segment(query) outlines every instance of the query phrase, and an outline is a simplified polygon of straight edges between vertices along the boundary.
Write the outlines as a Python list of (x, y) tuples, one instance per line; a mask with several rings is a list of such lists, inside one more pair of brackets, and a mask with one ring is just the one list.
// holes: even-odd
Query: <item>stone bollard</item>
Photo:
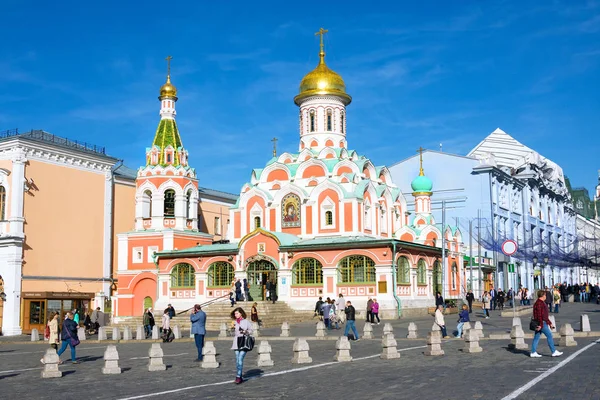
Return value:
[(517, 317), (513, 317), (512, 322), (512, 326), (513, 326), (517, 325), (522, 327), (522, 323), (521, 318)]
[(103, 341), (107, 340), (106, 328), (102, 326), (98, 328), (98, 339), (99, 341)]
[(417, 339), (418, 337), (418, 332), (416, 324), (414, 322), (410, 322), (412, 323), (409, 323), (408, 330), (407, 338), (410, 339)]
[(464, 333), (465, 347), (463, 351), (467, 353), (475, 353), (482, 352), (482, 348), (479, 345), (479, 335), (477, 331), (472, 328)]
[(560, 329), (560, 335), (559, 344), (562, 348), (562, 346), (568, 347), (577, 346), (577, 342), (574, 339), (574, 331), (571, 325), (572, 324), (565, 323)]
[(86, 341), (85, 327), (79, 327), (77, 332), (78, 338), (80, 342), (82, 341)]
[(372, 339), (374, 338), (372, 324), (368, 323), (365, 323), (362, 337), (365, 339)]
[(393, 334), (393, 328), (391, 324), (392, 323), (385, 323), (383, 329), (383, 336), (390, 334), (394, 335)]
[(149, 351), (149, 358), (148, 371), (162, 371), (166, 370), (166, 366), (163, 362), (163, 351), (159, 343), (152, 343), (151, 347)]
[(152, 328), (152, 337), (151, 335), (152, 340), (156, 340), (159, 339), (159, 332), (158, 325), (154, 325)]
[(590, 332), (591, 330), (588, 314), (582, 314), (580, 317), (580, 328), (581, 332)]
[(316, 326), (316, 337), (325, 337), (326, 335), (326, 329), (325, 325), (323, 321), (319, 321)]
[(105, 363), (101, 373), (106, 374), (121, 374), (121, 369), (118, 365), (119, 356), (117, 349), (115, 345), (109, 345), (104, 353), (104, 359)]
[(400, 358), (400, 355), (396, 348), (397, 344), (393, 334), (390, 333), (383, 336), (382, 343), (382, 352), (380, 356), (381, 359), (395, 359)]
[(484, 338), (483, 327), (481, 322), (476, 320), (475, 325), (473, 330), (478, 333), (479, 339)]
[(113, 327), (112, 332), (112, 340), (119, 341), (121, 339), (120, 335), (120, 331), (118, 327)]
[(289, 337), (291, 336), (290, 331), (290, 327), (288, 322), (283, 322), (281, 328), (281, 332), (280, 336), (283, 337)]
[(258, 323), (256, 322), (252, 322), (252, 334), (255, 338), (260, 336), (260, 328)]
[(272, 350), (270, 345), (269, 345), (268, 341), (261, 341), (258, 347), (258, 359), (257, 363), (258, 367), (266, 367), (274, 365), (273, 360), (271, 358), (271, 354)]
[(218, 338), (226, 338), (227, 336), (227, 325), (226, 323), (222, 323), (221, 322), (220, 327)]
[(346, 336), (341, 336), (336, 342), (336, 354), (333, 359), (338, 362), (349, 362), (353, 360), (350, 354), (351, 344)]
[(137, 325), (136, 330), (136, 340), (141, 340), (145, 339), (145, 334), (144, 327), (140, 325)]
[(122, 338), (123, 341), (129, 341), (133, 339), (132, 334), (131, 327), (127, 326), (126, 325), (123, 329), (123, 333)]
[(557, 331), (556, 323), (554, 315), (550, 315), (549, 317), (549, 321), (550, 321), (553, 327), (553, 328), (550, 329), (552, 333), (556, 333)]
[(439, 325), (434, 322), (432, 326), (431, 331), (436, 332), (434, 331), (439, 331), (441, 334), (441, 327)]
[(41, 374), (41, 378), (55, 378), (62, 377), (62, 373), (59, 369), (59, 363), (60, 359), (55, 349), (51, 348), (48, 348), (43, 358), (44, 367)]
[(34, 328), (31, 332), (31, 340), (32, 342), (36, 342), (40, 340), (39, 334), (38, 330)]
[(179, 325), (175, 325), (173, 329), (174, 338), (177, 339), (181, 339), (181, 331)]
[(206, 341), (204, 345), (202, 352), (203, 356), (203, 360), (201, 366), (202, 368), (209, 369), (218, 368), (220, 364), (216, 359), (217, 352), (213, 341)]
[(463, 333), (464, 335), (467, 331), (472, 329), (471, 323), (469, 322), (465, 322), (463, 326)]
[(437, 331), (432, 331), (428, 333), (427, 340), (427, 349), (424, 354), (428, 356), (441, 356), (445, 354), (441, 347), (441, 341), (442, 337), (441, 334), (441, 330)]
[(294, 341), (293, 349), (294, 355), (291, 362), (294, 364), (299, 364), (312, 363), (312, 359), (309, 355), (309, 347), (308, 342), (304, 339), (299, 338)]
[(514, 325), (511, 330), (510, 337), (511, 335), (511, 342), (508, 347), (511, 349), (523, 350), (528, 348), (528, 345), (524, 341), (524, 331), (520, 325)]

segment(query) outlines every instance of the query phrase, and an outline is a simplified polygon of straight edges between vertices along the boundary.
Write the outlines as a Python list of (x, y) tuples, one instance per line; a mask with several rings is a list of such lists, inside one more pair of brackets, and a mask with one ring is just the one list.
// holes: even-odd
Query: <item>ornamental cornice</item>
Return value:
[(35, 160), (82, 170), (104, 173), (110, 172), (114, 162), (94, 156), (90, 154), (77, 152), (38, 144), (19, 142), (17, 137), (17, 144), (11, 141), (4, 144), (4, 146), (0, 145), (0, 159), (9, 159), (16, 163), (23, 163), (29, 160)]

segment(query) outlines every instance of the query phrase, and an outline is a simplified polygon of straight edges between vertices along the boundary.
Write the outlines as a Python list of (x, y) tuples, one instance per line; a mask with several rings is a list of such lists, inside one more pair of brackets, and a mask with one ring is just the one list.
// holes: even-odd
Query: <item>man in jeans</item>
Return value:
[(190, 316), (190, 320), (192, 323), (191, 333), (194, 335), (195, 342), (197, 349), (198, 354), (196, 362), (199, 362), (203, 360), (202, 352), (204, 343), (204, 337), (206, 333), (205, 324), (206, 326), (206, 316), (205, 312), (201, 310), (201, 306), (198, 304), (196, 304)]
[(345, 309), (346, 321), (346, 325), (345, 329), (344, 336), (348, 336), (348, 334), (350, 330), (351, 329), (353, 333), (356, 340), (357, 341), (359, 340), (359, 336), (355, 325), (355, 309), (352, 305), (350, 301), (348, 301), (347, 300)]
[(533, 358), (541, 357), (543, 356), (537, 353), (537, 346), (542, 333), (546, 336), (549, 347), (552, 353), (551, 357), (557, 357), (563, 354), (555, 349), (554, 342), (550, 328), (554, 328), (549, 318), (549, 311), (545, 302), (546, 298), (546, 294), (545, 290), (537, 290), (537, 300), (534, 304), (533, 311), (533, 316), (532, 320), (536, 321), (538, 325), (537, 329), (535, 331), (531, 349), (530, 357)]

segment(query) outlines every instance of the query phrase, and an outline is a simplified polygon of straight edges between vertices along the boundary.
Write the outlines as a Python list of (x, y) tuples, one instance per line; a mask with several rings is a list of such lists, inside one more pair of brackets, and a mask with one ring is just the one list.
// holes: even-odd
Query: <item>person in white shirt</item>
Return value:
[(335, 303), (338, 318), (341, 323), (345, 323), (345, 308), (346, 302), (342, 294), (340, 293), (338, 298)]

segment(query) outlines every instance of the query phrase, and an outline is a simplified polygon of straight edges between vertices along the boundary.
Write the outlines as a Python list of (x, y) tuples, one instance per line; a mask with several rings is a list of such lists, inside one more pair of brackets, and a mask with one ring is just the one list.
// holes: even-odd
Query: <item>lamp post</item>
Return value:
[(538, 263), (538, 258), (535, 254), (532, 260), (533, 262), (533, 270), (532, 272), (534, 284), (534, 290), (540, 289), (535, 285), (536, 279), (539, 283), (539, 279), (536, 273), (535, 269)]

